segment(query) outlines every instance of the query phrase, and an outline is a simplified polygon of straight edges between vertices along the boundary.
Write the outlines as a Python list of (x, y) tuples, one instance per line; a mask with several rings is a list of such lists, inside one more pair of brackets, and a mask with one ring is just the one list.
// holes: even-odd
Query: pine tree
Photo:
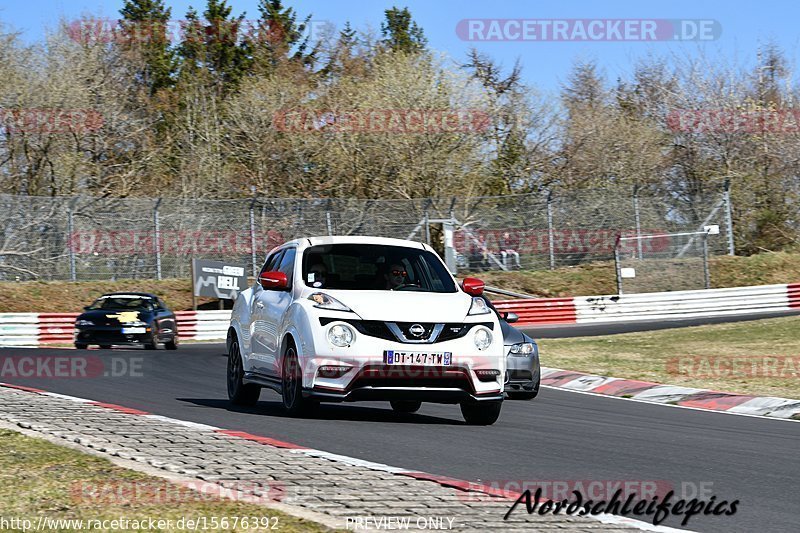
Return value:
[(385, 10), (385, 21), (381, 26), (381, 30), (383, 37), (382, 44), (392, 50), (407, 53), (418, 53), (426, 50), (427, 40), (422, 29), (412, 18), (411, 14), (407, 7), (401, 9), (395, 7)]
[(125, 0), (124, 5), (120, 12), (123, 18), (120, 22), (121, 41), (124, 49), (129, 53), (139, 54), (146, 66), (139, 77), (152, 93), (173, 84), (173, 75), (175, 71), (175, 57), (170, 45), (167, 31), (171, 12), (170, 8), (165, 7), (162, 0)]

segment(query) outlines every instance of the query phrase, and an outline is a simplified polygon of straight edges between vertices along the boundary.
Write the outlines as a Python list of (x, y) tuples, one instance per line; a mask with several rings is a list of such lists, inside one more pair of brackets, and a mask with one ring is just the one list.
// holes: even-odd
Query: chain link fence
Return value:
[(188, 278), (192, 257), (243, 263), (254, 272), (270, 248), (295, 237), (321, 235), (372, 235), (426, 241), (441, 249), (443, 223), (452, 224), (458, 265), (460, 270), (504, 269), (546, 269), (614, 259), (614, 245), (618, 236), (695, 231), (710, 223), (720, 225), (721, 235), (709, 242), (710, 254), (732, 253), (730, 202), (722, 184), (718, 188), (689, 198), (651, 190), (614, 187), (567, 192), (547, 191), (542, 193), (491, 197), (394, 200), (331, 199), (273, 199), (261, 198), (230, 200), (98, 198), (84, 197), (36, 197), (0, 195), (0, 280), (95, 280)]

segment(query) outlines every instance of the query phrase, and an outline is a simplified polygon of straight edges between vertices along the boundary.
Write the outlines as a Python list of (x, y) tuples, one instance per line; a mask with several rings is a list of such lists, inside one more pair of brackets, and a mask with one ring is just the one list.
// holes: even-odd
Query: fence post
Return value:
[[(74, 282), (76, 281), (76, 261), (74, 249), (71, 242), (68, 245), (69, 254), (70, 276), (70, 280)], [(70, 202), (67, 213), (68, 233), (70, 237), (70, 242), (74, 237), (74, 230), (73, 211), (74, 205), (77, 200), (77, 198)]]
[(710, 279), (710, 275), (708, 258), (708, 246), (707, 242), (708, 236), (708, 232), (704, 232), (702, 238), (703, 259), (704, 275), (704, 282), (706, 290), (711, 288)]
[(735, 252), (732, 215), (732, 205), (730, 195), (730, 177), (725, 178), (723, 195), (723, 199), (725, 207), (725, 218), (727, 238), (728, 248), (728, 255), (733, 256)]
[(333, 231), (332, 226), (331, 215), (330, 211), (326, 211), (326, 221), (328, 234), (329, 236), (333, 236)]
[(617, 286), (617, 292), (619, 296), (623, 294), (620, 259), (619, 250), (619, 246), (621, 239), (621, 234), (616, 237), (614, 248), (614, 253), (615, 267)]
[(547, 196), (547, 216), (548, 230), (549, 252), (549, 261), (551, 270), (555, 269), (554, 244), (553, 210), (552, 209), (552, 191), (548, 191)]
[(162, 198), (158, 198), (154, 206), (154, 249), (156, 260), (156, 274), (157, 280), (162, 280), (161, 248), (160, 243), (160, 230), (159, 209)]
[(426, 242), (429, 246), (431, 242), (430, 226), (429, 223), (429, 216), (427, 208), (425, 211), (424, 219)]
[(641, 235), (641, 226), (639, 205), (638, 192), (638, 184), (635, 184), (633, 190), (633, 202), (635, 219), (635, 223), (637, 242), (637, 249), (638, 259), (643, 259), (643, 253)]
[(256, 239), (255, 232), (255, 221), (254, 208), (257, 200), (257, 196), (255, 193), (249, 205), (249, 227), (251, 251), (251, 260), (253, 276), (254, 278), (258, 276), (257, 265)]

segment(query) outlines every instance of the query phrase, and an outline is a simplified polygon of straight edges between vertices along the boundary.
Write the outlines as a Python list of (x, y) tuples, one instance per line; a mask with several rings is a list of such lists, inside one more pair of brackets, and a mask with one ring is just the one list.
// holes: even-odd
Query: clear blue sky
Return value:
[[(542, 1), (538, 0), (409, 0), (401, 1), (379, 0), (285, 0), (285, 4), (293, 7), (302, 16), (311, 14), (314, 21), (328, 21), (340, 28), (348, 20), (357, 28), (371, 27), (377, 31), (383, 18), (383, 10), (393, 6), (407, 6), (424, 30), (431, 48), (444, 52), (461, 61), (470, 47), (474, 46), (510, 67), (518, 57), (523, 65), (525, 81), (547, 92), (556, 90), (564, 82), (574, 59), (596, 59), (610, 81), (629, 72), (637, 58), (648, 55), (694, 55), (700, 51), (745, 65), (752, 65), (759, 45), (773, 41), (784, 49), (792, 65), (796, 64), (795, 50), (800, 44), (800, 3), (795, 0), (728, 1), (676, 0), (657, 2), (626, 0), (589, 1), (583, 0)], [(456, 35), (456, 26), (461, 19), (495, 19), (712, 19), (719, 22), (723, 31), (717, 40), (703, 42), (465, 42)], [(54, 28), (61, 17), (70, 20), (85, 14), (117, 19), (122, 0), (3, 0), (0, 4), (0, 21), (21, 33), (28, 43), (43, 37), (46, 28)], [(183, 19), (189, 4), (201, 11), (206, 0), (165, 0), (172, 7), (172, 19)], [(245, 12), (247, 18), (257, 18), (257, 0), (228, 0), (236, 15)]]

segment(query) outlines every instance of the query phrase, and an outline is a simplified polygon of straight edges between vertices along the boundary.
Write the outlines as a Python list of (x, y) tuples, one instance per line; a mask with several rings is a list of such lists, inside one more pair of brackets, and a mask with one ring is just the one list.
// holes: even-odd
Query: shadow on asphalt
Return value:
[[(464, 421), (414, 413), (416, 414), (397, 413), (390, 408), (382, 408), (337, 404), (327, 404), (323, 403), (312, 412), (302, 418), (306, 419), (352, 421), (424, 424), (449, 425), (465, 425)], [(224, 399), (176, 398), (177, 401), (193, 404), (198, 406), (225, 410), (231, 412), (283, 418), (293, 418), (284, 411), (280, 401), (259, 401), (257, 405), (253, 407), (237, 406), (231, 405), (229, 401)], [(455, 413), (459, 413), (458, 407), (454, 405)]]

